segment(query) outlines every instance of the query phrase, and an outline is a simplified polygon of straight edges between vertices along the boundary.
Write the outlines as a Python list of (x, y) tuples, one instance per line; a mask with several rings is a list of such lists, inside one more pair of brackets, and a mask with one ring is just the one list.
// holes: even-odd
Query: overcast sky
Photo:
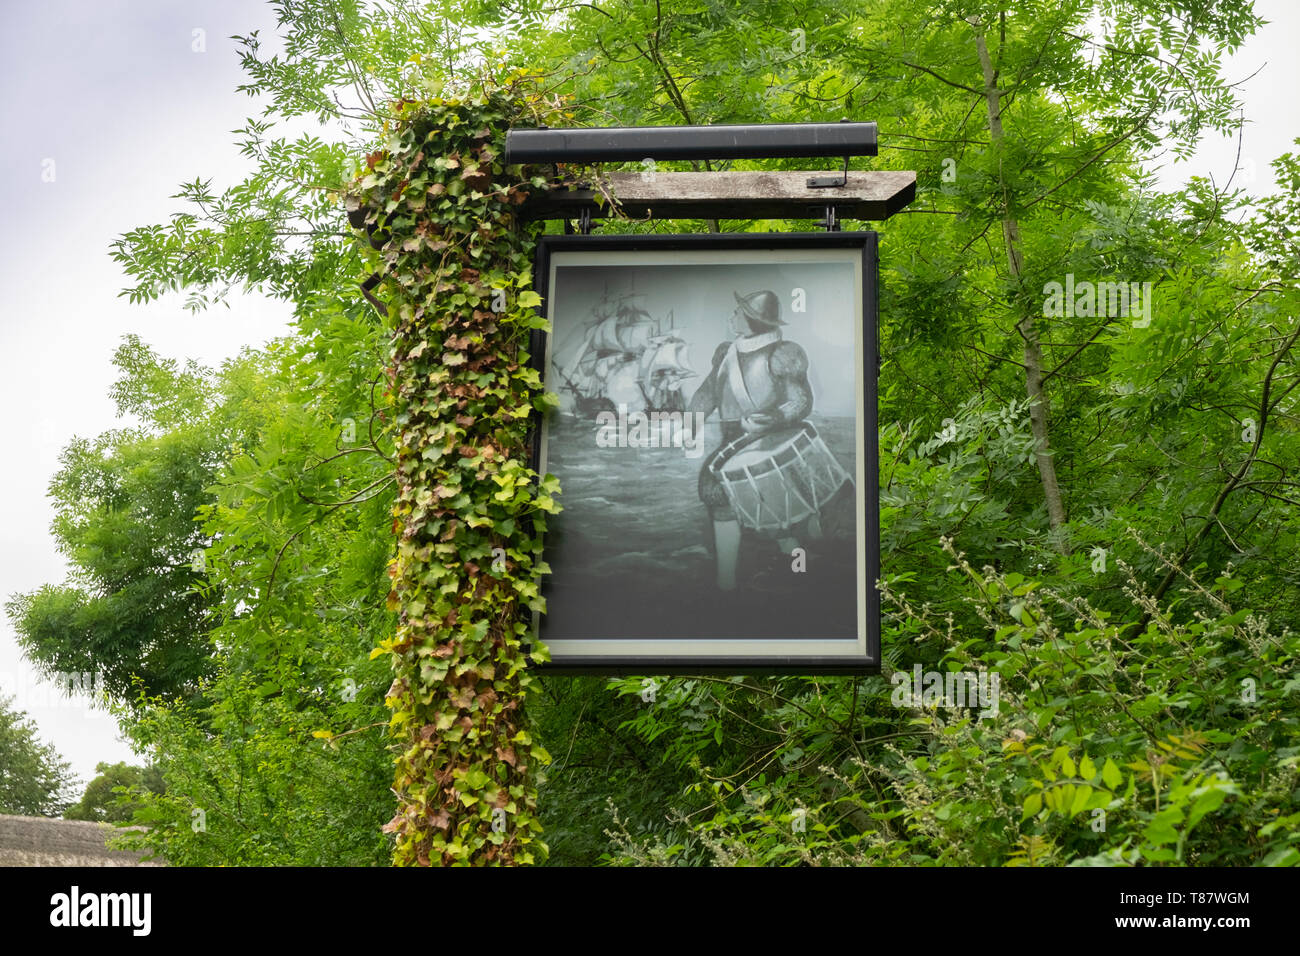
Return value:
[[(60, 450), (74, 435), (90, 436), (120, 426), (107, 392), (116, 375), (110, 359), (125, 334), (134, 332), (165, 355), (213, 364), (288, 330), (288, 309), (281, 303), (246, 298), (197, 317), (180, 308), (180, 299), (133, 306), (117, 296), (126, 281), (107, 251), (118, 234), (139, 225), (163, 221), (179, 204), (169, 198), (183, 181), (212, 177), (214, 189), (237, 182), (246, 168), (229, 132), (242, 126), (253, 101), (234, 89), (243, 80), (231, 36), (257, 29), (273, 34), (274, 16), (262, 0), (43, 0), (31, 4), (6, 1), (0, 51), (6, 95), (0, 103), (0, 126), (7, 134), (0, 160), (3, 203), (10, 225), (0, 240), (0, 372), (6, 436), (0, 498), (0, 598), (65, 580), (65, 565), (47, 530), (54, 514), (45, 493)], [(88, 714), (83, 704), (54, 697), (21, 659), (7, 615), (0, 615), (0, 692), (13, 695), (84, 780), (99, 762), (132, 759), (111, 718)], [(43, 180), (53, 161), (53, 183)]]
[[(10, 224), (0, 240), (0, 384), (5, 437), (0, 499), (0, 598), (64, 580), (65, 566), (47, 531), (53, 514), (45, 493), (60, 449), (74, 435), (91, 436), (120, 425), (107, 394), (114, 377), (111, 355), (126, 334), (135, 333), (165, 355), (213, 364), (287, 330), (288, 308), (252, 297), (233, 301), (233, 308), (192, 316), (174, 300), (133, 307), (117, 296), (125, 281), (107, 252), (117, 235), (140, 224), (163, 221), (177, 205), (170, 198), (179, 182), (211, 177), (216, 190), (239, 180), (244, 165), (229, 135), (253, 112), (249, 98), (234, 91), (242, 79), (231, 36), (259, 28), (267, 38), (275, 31), (270, 8), (258, 0), (6, 0), (0, 50), (6, 95), (0, 102), (0, 125), (7, 137), (0, 159), (3, 205)], [(1265, 68), (1242, 88), (1248, 120), (1237, 184), (1265, 193), (1274, 183), (1267, 163), (1300, 135), (1296, 98), (1300, 85), (1300, 4), (1293, 0), (1258, 0), (1256, 10), (1271, 21), (1228, 65), (1234, 80)], [(133, 759), (110, 719), (88, 715), (83, 704), (55, 699), (22, 660), (7, 618), (0, 614), (0, 693), (11, 693), (85, 780), (98, 762)], [(1208, 142), (1192, 162), (1162, 171), (1162, 183), (1174, 187), (1193, 172), (1225, 182), (1235, 159), (1236, 141)]]

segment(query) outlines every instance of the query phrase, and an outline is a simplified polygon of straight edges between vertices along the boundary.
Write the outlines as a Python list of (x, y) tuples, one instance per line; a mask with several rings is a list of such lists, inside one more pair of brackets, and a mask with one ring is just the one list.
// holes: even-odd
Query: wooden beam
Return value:
[[(848, 171), (846, 186), (809, 189), (807, 182), (811, 177), (841, 178), (841, 172), (773, 171), (680, 172), (611, 172), (604, 175), (627, 216), (636, 219), (786, 219), (821, 218), (827, 205), (835, 207), (838, 219), (886, 220), (915, 198), (915, 171)], [(598, 192), (592, 189), (560, 189), (534, 193), (519, 209), (524, 219), (577, 219), (586, 209), (592, 218), (611, 218), (611, 209), (597, 205)]]

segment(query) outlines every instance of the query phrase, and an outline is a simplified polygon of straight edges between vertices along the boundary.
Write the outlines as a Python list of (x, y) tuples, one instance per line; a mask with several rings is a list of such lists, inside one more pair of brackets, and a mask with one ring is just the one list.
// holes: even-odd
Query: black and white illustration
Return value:
[(553, 253), (549, 256), (546, 382), (561, 404), (545, 425), (542, 466), (561, 480), (563, 513), (550, 520), (545, 553), (553, 573), (543, 582), (548, 609), (540, 633), (555, 654), (615, 651), (632, 641), (643, 655), (691, 656), (726, 653), (738, 642), (749, 642), (758, 654), (834, 656), (861, 645), (865, 608), (863, 281), (861, 250), (848, 249), (704, 249)]

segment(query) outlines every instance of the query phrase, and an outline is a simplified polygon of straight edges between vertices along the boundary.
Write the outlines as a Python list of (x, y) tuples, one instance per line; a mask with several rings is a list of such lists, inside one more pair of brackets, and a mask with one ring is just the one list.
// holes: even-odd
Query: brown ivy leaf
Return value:
[(449, 698), (452, 704), (459, 710), (468, 710), (474, 701), (474, 696), (472, 690), (465, 688), (461, 688), (455, 690), (449, 694)]
[(486, 193), (491, 184), (492, 180), (490, 172), (486, 172), (477, 167), (467, 167), (461, 174), (461, 178), (470, 190)]

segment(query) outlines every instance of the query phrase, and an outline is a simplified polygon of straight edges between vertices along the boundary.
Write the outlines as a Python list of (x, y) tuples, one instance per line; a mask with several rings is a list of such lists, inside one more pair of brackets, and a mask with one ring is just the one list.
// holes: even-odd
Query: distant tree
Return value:
[(65, 819), (110, 822), (126, 822), (133, 818), (136, 808), (141, 805), (142, 791), (161, 795), (165, 788), (162, 771), (154, 766), (140, 767), (121, 762), (111, 764), (102, 762), (96, 765), (96, 776), (87, 786), (79, 802), (68, 808), (64, 815)]
[(71, 801), (76, 781), (69, 766), (52, 746), (37, 739), (37, 728), (24, 712), (12, 708), (13, 697), (0, 697), (0, 813), (33, 816), (58, 816)]
[(211, 650), (206, 637), (213, 594), (205, 592), (202, 553), (209, 542), (195, 521), (198, 510), (212, 499), (205, 491), (234, 432), (204, 415), (211, 400), (211, 373), (191, 362), (185, 368), (156, 354), (130, 335), (113, 358), (122, 374), (112, 392), (120, 416), (133, 416), (139, 424), (106, 432), (94, 439), (76, 439), (62, 452), (61, 467), (49, 486), (55, 512), (52, 533), (70, 568), (69, 581), (12, 597), (6, 607), (27, 658), (48, 676), (64, 673), (95, 674), (95, 686), (115, 699), (132, 702), (141, 691), (170, 699), (187, 696), (211, 670)]

